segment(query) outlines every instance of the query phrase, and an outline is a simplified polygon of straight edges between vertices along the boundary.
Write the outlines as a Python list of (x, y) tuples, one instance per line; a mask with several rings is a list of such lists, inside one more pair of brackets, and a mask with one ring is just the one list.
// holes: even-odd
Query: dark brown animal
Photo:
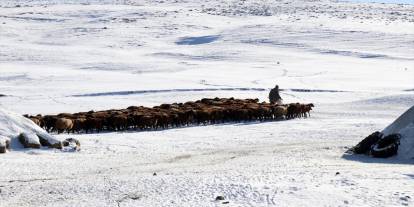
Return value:
[(67, 131), (69, 134), (69, 132), (73, 127), (73, 120), (68, 118), (58, 118), (55, 123), (55, 129), (56, 129), (58, 133), (63, 133), (61, 132)]
[(313, 103), (309, 103), (311, 104), (301, 105), (301, 112), (303, 117), (307, 117), (309, 116), (310, 118), (310, 112), (314, 106), (314, 104)]

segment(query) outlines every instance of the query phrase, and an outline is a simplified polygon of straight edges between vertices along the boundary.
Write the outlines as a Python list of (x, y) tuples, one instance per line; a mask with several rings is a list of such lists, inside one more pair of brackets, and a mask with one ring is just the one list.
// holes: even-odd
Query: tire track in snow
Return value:
[[(82, 94), (76, 94), (71, 96), (74, 97), (88, 97), (109, 96), (121, 96), (141, 94), (167, 93), (173, 93), (198, 92), (202, 92), (225, 91), (267, 91), (271, 89), (272, 88), (253, 88), (243, 87), (240, 87), (236, 88), (207, 88), (185, 89), (168, 89), (140, 90), (119, 91), (105, 92), (92, 93)], [(280, 91), (303, 92), (322, 92), (333, 93), (348, 92), (352, 92), (350, 91), (335, 90), (325, 89), (280, 89)]]

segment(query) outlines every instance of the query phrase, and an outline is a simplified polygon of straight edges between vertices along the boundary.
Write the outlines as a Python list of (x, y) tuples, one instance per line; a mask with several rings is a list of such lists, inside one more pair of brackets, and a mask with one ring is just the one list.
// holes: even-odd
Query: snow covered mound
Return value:
[(391, 124), (382, 131), (385, 137), (386, 136), (392, 134), (397, 134), (395, 133), (401, 134), (400, 146), (399, 147), (397, 157), (401, 159), (414, 159), (414, 106), (411, 107), (411, 108), (404, 113)]
[[(31, 121), (31, 120), (24, 117), (23, 116), (0, 107), (0, 137), (6, 137), (11, 140), (11, 149), (22, 148), (22, 145), (19, 143), (18, 138), (20, 134), (23, 134), (30, 138), (34, 139), (33, 142), (42, 143), (42, 145), (55, 146), (62, 142), (50, 134), (49, 134), (44, 130)], [(41, 138), (39, 141), (39, 137)]]

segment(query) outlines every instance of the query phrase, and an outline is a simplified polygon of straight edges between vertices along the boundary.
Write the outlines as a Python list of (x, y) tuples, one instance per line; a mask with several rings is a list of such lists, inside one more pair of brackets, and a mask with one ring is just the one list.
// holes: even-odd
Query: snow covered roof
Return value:
[(382, 131), (383, 135), (385, 136), (391, 134), (397, 133), (401, 134), (401, 143), (398, 150), (398, 154), (397, 157), (401, 159), (413, 159), (414, 157), (414, 106), (413, 106), (409, 109), (399, 117), (391, 124)]
[(35, 134), (43, 137), (51, 141), (51, 142), (58, 141), (56, 138), (49, 134), (43, 129), (34, 123), (30, 120), (21, 115), (5, 109), (0, 106), (0, 136), (8, 137), (11, 141), (11, 145), (12, 149), (15, 148), (21, 148), (21, 146), (17, 140), (18, 136), (22, 133), (29, 134)]

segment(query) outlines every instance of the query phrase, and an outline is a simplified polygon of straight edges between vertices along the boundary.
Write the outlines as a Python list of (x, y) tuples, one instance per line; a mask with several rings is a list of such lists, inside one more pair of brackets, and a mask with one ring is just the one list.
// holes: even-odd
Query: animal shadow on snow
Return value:
[[(265, 123), (274, 122), (284, 121), (288, 121), (290, 119), (275, 119), (277, 120), (259, 121), (255, 121), (235, 122), (229, 122), (221, 123), (207, 124), (193, 125), (185, 126), (181, 126), (169, 128), (147, 129), (142, 130), (138, 129), (130, 129), (122, 131), (112, 131), (104, 130), (98, 133), (97, 132), (89, 133), (88, 134), (112, 133), (127, 133), (156, 132), (171, 130), (183, 129), (199, 127), (216, 126), (234, 126), (253, 125)], [(80, 134), (84, 134), (86, 133), (82, 133)]]

